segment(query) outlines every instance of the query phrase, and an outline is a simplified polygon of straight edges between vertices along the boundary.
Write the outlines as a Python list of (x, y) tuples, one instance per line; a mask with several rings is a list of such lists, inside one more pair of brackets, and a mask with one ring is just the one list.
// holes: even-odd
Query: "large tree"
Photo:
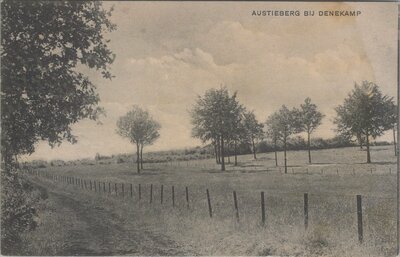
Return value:
[(393, 137), (394, 153), (396, 157), (397, 155), (397, 147), (396, 136), (397, 126), (398, 112), (398, 108), (396, 104), (395, 104), (392, 100), (390, 104), (391, 106), (390, 111), (388, 112), (386, 116), (391, 127), (390, 129), (392, 130)]
[(243, 126), (245, 130), (245, 134), (248, 140), (252, 147), (252, 150), (254, 159), (257, 159), (256, 153), (256, 149), (255, 144), (257, 140), (262, 140), (264, 136), (263, 127), (264, 127), (262, 123), (258, 122), (253, 111), (247, 111), (243, 113), (244, 118), (243, 121)]
[(76, 138), (72, 135), (71, 125), (84, 118), (97, 119), (102, 110), (98, 107), (99, 98), (95, 86), (82, 71), (89, 69), (98, 70), (104, 78), (110, 79), (109, 65), (113, 62), (114, 56), (110, 50), (104, 34), (116, 29), (109, 19), (111, 12), (103, 8), (101, 2), (90, 1), (20, 1), (4, 0), (1, 4), (1, 123), (1, 152), (3, 165), (2, 174), (2, 213), (1, 217), (2, 233), (2, 253), (12, 255), (17, 253), (6, 251), (9, 245), (13, 251), (18, 249), (17, 242), (18, 234), (31, 223), (34, 210), (27, 197), (29, 193), (18, 176), (15, 163), (19, 155), (33, 153), (37, 142), (43, 140), (48, 141), (51, 146), (59, 144), (64, 140), (75, 142)]
[(219, 89), (213, 89), (207, 90), (204, 96), (199, 96), (195, 104), (190, 112), (191, 114), (191, 120), (193, 127), (192, 132), (192, 136), (201, 139), (203, 142), (212, 141), (216, 147), (216, 152), (220, 155), (221, 163), (221, 170), (225, 171), (225, 147), (226, 143), (233, 139), (233, 135), (235, 131), (240, 123), (241, 114), (243, 107), (238, 102), (236, 98), (236, 92), (230, 95), (227, 88), (223, 87)]
[(237, 166), (238, 164), (237, 156), (238, 154), (238, 148), (239, 148), (243, 145), (248, 145), (249, 141), (249, 134), (245, 126), (245, 115), (246, 111), (244, 107), (240, 106), (239, 105), (239, 109), (236, 111), (238, 116), (235, 120), (232, 127), (231, 128), (229, 138), (233, 147), (234, 153), (234, 165)]
[(283, 143), (284, 153), (284, 165), (285, 173), (287, 173), (287, 142), (290, 136), (294, 134), (299, 133), (301, 130), (300, 120), (301, 120), (299, 111), (295, 109), (289, 110), (284, 104), (278, 111), (273, 114), (269, 116), (266, 122), (268, 130), (269, 130), (269, 134), (275, 142), (279, 140)]
[(2, 52), (1, 81), (2, 157), (7, 166), (12, 161), (11, 157), (34, 152), (34, 144), (40, 140), (47, 140), (52, 146), (60, 143), (65, 139), (73, 143), (77, 140), (72, 134), (71, 125), (84, 118), (97, 119), (100, 111), (97, 105), (99, 100), (95, 85), (80, 70), (77, 66), (84, 66), (101, 71), (102, 77), (110, 79), (109, 64), (113, 62), (114, 57), (108, 46), (103, 34), (116, 28), (109, 20), (111, 13), (103, 8), (101, 2), (87, 1), (56, 2), (46, 1), (3, 1), (1, 10), (2, 18), (1, 32)]
[(355, 84), (354, 88), (345, 99), (343, 104), (335, 108), (337, 115), (334, 122), (337, 126), (337, 132), (342, 135), (349, 137), (358, 137), (365, 138), (365, 142), (367, 153), (367, 163), (371, 163), (370, 148), (370, 138), (376, 139), (375, 138), (382, 135), (385, 131), (393, 127), (387, 116), (392, 110), (392, 98), (382, 94), (378, 86), (374, 82), (363, 81), (361, 85)]
[(129, 139), (131, 143), (136, 144), (136, 156), (137, 172), (140, 173), (142, 160), (141, 159), (143, 146), (148, 144), (152, 144), (159, 136), (158, 130), (161, 128), (160, 124), (151, 117), (148, 111), (144, 110), (137, 106), (133, 106), (131, 110), (125, 115), (119, 118), (117, 122), (117, 133), (121, 136)]
[(157, 122), (152, 119), (149, 119), (147, 122), (146, 126), (147, 126), (146, 130), (147, 132), (145, 136), (141, 142), (140, 151), (140, 161), (141, 169), (143, 169), (143, 149), (145, 145), (150, 145), (154, 143), (160, 136), (159, 131), (161, 129), (161, 125)]
[(280, 137), (280, 126), (279, 117), (277, 112), (275, 112), (267, 118), (267, 121), (265, 122), (266, 126), (266, 135), (269, 139), (270, 138), (274, 145), (275, 163), (276, 168), (278, 165), (278, 153), (277, 155), (278, 147), (278, 140)]
[(322, 119), (324, 116), (322, 113), (317, 110), (317, 106), (315, 104), (311, 103), (311, 99), (310, 98), (306, 98), (303, 104), (300, 105), (300, 111), (299, 109), (300, 117), (300, 123), (299, 123), (302, 130), (303, 131), (307, 133), (307, 139), (308, 157), (310, 165), (312, 161), (311, 158), (311, 148), (310, 144), (311, 138), (311, 134), (321, 123)]

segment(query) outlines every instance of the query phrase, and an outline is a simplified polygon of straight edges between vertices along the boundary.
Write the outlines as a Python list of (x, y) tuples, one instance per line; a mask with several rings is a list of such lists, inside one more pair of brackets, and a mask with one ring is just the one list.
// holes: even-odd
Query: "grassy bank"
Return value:
[[(395, 238), (395, 163), (391, 147), (376, 147), (372, 150), (373, 164), (363, 164), (365, 152), (355, 148), (321, 150), (313, 152), (315, 164), (308, 165), (305, 151), (289, 152), (290, 174), (282, 174), (282, 167), (275, 167), (271, 154), (259, 155), (258, 160), (252, 160), (250, 156), (240, 156), (240, 167), (229, 166), (227, 172), (221, 173), (211, 159), (191, 163), (179, 162), (168, 165), (148, 167), (139, 175), (132, 171), (133, 167), (125, 163), (120, 164), (66, 167), (51, 167), (44, 170), (54, 175), (62, 175), (73, 176), (101, 183), (101, 192), (84, 190), (79, 187), (52, 182), (59, 191), (71, 193), (81, 200), (87, 200), (117, 213), (124, 221), (125, 226), (149, 228), (167, 236), (179, 243), (179, 247), (202, 255), (259, 255), (272, 254), (306, 256), (388, 256), (394, 254)], [(363, 195), (364, 229), (364, 243), (359, 245), (357, 235), (356, 210), (356, 194)], [(305, 231), (303, 221), (303, 193), (309, 193), (309, 228)], [(266, 226), (260, 226), (260, 191), (266, 193)], [(236, 221), (232, 195), (233, 190), (237, 192), (238, 198), (240, 221)], [(117, 196), (102, 192), (102, 182), (106, 182), (106, 191), (110, 182), (113, 190), (116, 182), (118, 192)], [(214, 218), (209, 218), (206, 194), (205, 189), (209, 189)], [(186, 208), (185, 186), (189, 189), (190, 210)], [(172, 185), (175, 193), (175, 208), (172, 207)], [(153, 183), (153, 200), (150, 205), (150, 187)], [(129, 194), (129, 184), (133, 184), (133, 198)], [(141, 202), (138, 198), (138, 187), (141, 183)], [(124, 184), (125, 196), (121, 196), (122, 183)], [(163, 185), (163, 203), (161, 204), (161, 185)]]

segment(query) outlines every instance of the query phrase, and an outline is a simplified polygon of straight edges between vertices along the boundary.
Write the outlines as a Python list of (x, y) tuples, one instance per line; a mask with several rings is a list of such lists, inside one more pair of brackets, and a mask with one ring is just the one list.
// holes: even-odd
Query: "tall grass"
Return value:
[(211, 199), (214, 213), (213, 218), (209, 219), (205, 193), (200, 187), (191, 191), (190, 209), (187, 209), (182, 188), (176, 188), (176, 207), (172, 208), (171, 195), (165, 190), (162, 206), (160, 201), (158, 187), (154, 184), (153, 203), (149, 203), (148, 187), (143, 187), (142, 200), (138, 201), (136, 188), (133, 199), (127, 193), (123, 199), (120, 195), (108, 195), (108, 193), (77, 190), (76, 186), (56, 184), (56, 189), (71, 193), (81, 202), (88, 201), (88, 205), (99, 206), (115, 213), (123, 220), (124, 228), (135, 229), (139, 227), (154, 231), (173, 239), (185, 252), (206, 255), (284, 255), (307, 256), (388, 256), (394, 253), (394, 204), (391, 198), (364, 198), (365, 222), (365, 239), (363, 244), (359, 245), (357, 235), (355, 197), (349, 196), (310, 196), (310, 216), (309, 227), (306, 231), (303, 224), (303, 214), (302, 195), (288, 194), (275, 195), (271, 194), (266, 198), (267, 222), (265, 226), (261, 225), (260, 214), (259, 195), (251, 191), (238, 191), (240, 216), (240, 222), (236, 221), (231, 197), (227, 192), (212, 190)]
[[(118, 183), (118, 190), (121, 190), (120, 183), (125, 183), (125, 190), (129, 191), (129, 183), (134, 186), (133, 199), (126, 191), (124, 197), (80, 189), (76, 186), (47, 181), (45, 187), (54, 187), (55, 191), (66, 192), (82, 203), (92, 207), (100, 206), (117, 215), (127, 229), (149, 231), (157, 236), (171, 238), (176, 244), (169, 247), (181, 250), (183, 254), (222, 255), (345, 256), (390, 256), (395, 254), (395, 161), (391, 146), (372, 148), (372, 156), (376, 163), (364, 164), (364, 152), (356, 148), (333, 149), (314, 151), (313, 158), (316, 164), (308, 165), (306, 151), (294, 151), (289, 153), (289, 163), (294, 169), (295, 173), (283, 174), (274, 165), (273, 156), (269, 154), (259, 155), (259, 160), (252, 160), (250, 156), (239, 156), (240, 167), (229, 166), (228, 172), (220, 172), (212, 159), (198, 161), (173, 163), (162, 166), (147, 167), (141, 175), (136, 174), (128, 163), (103, 165), (64, 167), (49, 167), (41, 170), (57, 175), (64, 175), (105, 182)], [(356, 194), (363, 195), (364, 229), (364, 240), (363, 244), (358, 243), (356, 213)], [(309, 193), (309, 227), (305, 231), (303, 212), (303, 193)], [(265, 191), (267, 220), (265, 226), (261, 226), (260, 199), (260, 191)], [(240, 221), (236, 222), (232, 194), (233, 190), (237, 191)], [(210, 191), (213, 214), (213, 218), (209, 219), (206, 195), (206, 188)], [(175, 185), (176, 207), (172, 208), (171, 193), (171, 185)], [(190, 210), (186, 208), (185, 186), (189, 186)], [(149, 204), (149, 184), (153, 184), (153, 203)], [(137, 199), (139, 182), (142, 187), (142, 202)], [(160, 203), (160, 186), (164, 185), (164, 195), (163, 204)], [(56, 218), (61, 219), (61, 211), (55, 210)]]

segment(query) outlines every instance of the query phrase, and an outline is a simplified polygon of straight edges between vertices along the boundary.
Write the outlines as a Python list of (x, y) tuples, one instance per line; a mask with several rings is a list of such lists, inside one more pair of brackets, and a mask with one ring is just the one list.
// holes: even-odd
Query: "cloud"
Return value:
[[(133, 151), (132, 145), (115, 133), (117, 118), (125, 114), (134, 103), (147, 109), (162, 125), (160, 139), (147, 150), (156, 150), (185, 147), (201, 144), (198, 140), (191, 138), (191, 125), (188, 111), (194, 103), (197, 95), (202, 95), (208, 89), (225, 85), (232, 91), (238, 91), (239, 100), (249, 109), (254, 110), (259, 120), (264, 121), (267, 116), (284, 104), (297, 107), (308, 95), (327, 116), (315, 135), (327, 137), (333, 135), (331, 120), (334, 114), (333, 108), (341, 103), (356, 81), (367, 80), (381, 82), (384, 93), (394, 94), (395, 72), (394, 44), (388, 39), (395, 38), (395, 24), (386, 22), (393, 13), (380, 6), (378, 11), (371, 7), (352, 5), (352, 8), (362, 8), (365, 17), (350, 20), (329, 18), (255, 18), (248, 15), (253, 8), (265, 8), (265, 3), (219, 5), (218, 3), (197, 5), (169, 3), (140, 3), (125, 2), (117, 4), (114, 18), (119, 30), (108, 36), (112, 39), (110, 45), (117, 57), (112, 69), (116, 78), (111, 81), (104, 81), (91, 71), (90, 76), (98, 88), (107, 116), (102, 119), (103, 125), (99, 126), (89, 121), (81, 121), (73, 127), (73, 132), (79, 136), (79, 143), (75, 145), (65, 144), (51, 151), (45, 144), (40, 143), (33, 157), (62, 158), (93, 157), (95, 153), (108, 154)], [(329, 5), (299, 5), (298, 8), (324, 8)], [(267, 3), (270, 8), (282, 8), (286, 5)], [(370, 28), (368, 18), (377, 22)], [(382, 25), (394, 27), (390, 29), (381, 29)], [(384, 50), (378, 52), (374, 46)], [(348, 5), (339, 5), (343, 9)]]

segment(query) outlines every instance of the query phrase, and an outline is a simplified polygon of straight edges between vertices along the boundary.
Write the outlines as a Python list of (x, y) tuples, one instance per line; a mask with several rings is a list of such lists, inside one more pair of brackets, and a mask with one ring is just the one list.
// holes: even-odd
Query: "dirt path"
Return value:
[[(168, 256), (175, 255), (193, 255), (193, 253), (188, 253), (180, 249), (179, 245), (160, 233), (154, 228), (149, 228), (144, 225), (141, 227), (135, 227), (135, 229), (126, 229), (121, 219), (114, 213), (99, 206), (93, 206), (85, 203), (64, 192), (57, 191), (52, 191), (48, 189), (49, 200), (54, 201), (56, 206), (63, 206), (64, 211), (64, 215), (75, 215), (78, 221), (76, 224), (65, 224), (65, 229), (67, 233), (67, 238), (62, 251), (58, 255), (68, 256), (85, 255), (109, 256), (114, 255), (145, 255), (149, 256), (160, 255)], [(37, 186), (43, 187), (42, 184)]]

